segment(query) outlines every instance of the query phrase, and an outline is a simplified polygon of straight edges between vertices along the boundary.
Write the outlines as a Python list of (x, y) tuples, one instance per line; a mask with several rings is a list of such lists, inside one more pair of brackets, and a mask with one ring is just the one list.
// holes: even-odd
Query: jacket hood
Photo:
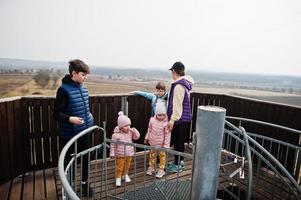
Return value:
[(65, 84), (71, 84), (80, 85), (80, 84), (75, 82), (72, 80), (70, 75), (68, 74), (66, 74), (62, 80), (62, 83)]
[(189, 92), (192, 88), (193, 83), (194, 85), (194, 81), (192, 77), (188, 75), (184, 76), (182, 76), (182, 77), (174, 81), (174, 83), (177, 83), (183, 85)]

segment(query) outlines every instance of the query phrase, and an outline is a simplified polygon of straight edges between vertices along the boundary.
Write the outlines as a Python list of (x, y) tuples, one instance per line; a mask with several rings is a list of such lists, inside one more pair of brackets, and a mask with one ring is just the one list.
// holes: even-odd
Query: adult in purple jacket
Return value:
[[(174, 150), (184, 152), (184, 144), (185, 140), (187, 140), (189, 132), (190, 123), (192, 119), (191, 107), (190, 100), (190, 92), (192, 88), (194, 81), (192, 77), (185, 74), (185, 68), (184, 64), (180, 62), (177, 62), (170, 68), (173, 81), (171, 84), (171, 87), (168, 102), (168, 107), (167, 114), (169, 118), (169, 125), (168, 123), (169, 130), (172, 130), (171, 135), (171, 140), (174, 145)], [(168, 172), (181, 172), (184, 168), (184, 164), (183, 157), (175, 156), (175, 162), (168, 165)]]

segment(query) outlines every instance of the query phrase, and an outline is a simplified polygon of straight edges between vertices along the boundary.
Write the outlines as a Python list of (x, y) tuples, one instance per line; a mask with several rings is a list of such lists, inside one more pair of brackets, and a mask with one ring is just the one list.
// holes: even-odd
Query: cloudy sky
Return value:
[(167, 69), (176, 61), (181, 60), (188, 69), (197, 69), (211, 71), (276, 74), (301, 75), (301, 0), (296, 0), (0, 0), (0, 57), (55, 61), (66, 61), (76, 58), (81, 58), (91, 65), (139, 68), (148, 68)]

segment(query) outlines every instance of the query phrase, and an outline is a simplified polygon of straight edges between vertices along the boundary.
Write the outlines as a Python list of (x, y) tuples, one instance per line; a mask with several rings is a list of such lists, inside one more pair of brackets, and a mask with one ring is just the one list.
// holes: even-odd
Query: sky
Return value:
[(182, 61), (187, 69), (209, 71), (266, 74), (295, 75), (301, 76), (301, 0), (295, 0), (0, 0), (0, 57), (52, 61), (68, 61), (72, 59), (79, 58), (91, 65), (151, 69), (168, 69), (175, 61)]

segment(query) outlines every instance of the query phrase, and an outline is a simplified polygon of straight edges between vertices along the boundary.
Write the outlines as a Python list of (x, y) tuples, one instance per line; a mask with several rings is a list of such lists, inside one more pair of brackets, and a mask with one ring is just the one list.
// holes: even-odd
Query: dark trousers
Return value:
[[(78, 153), (89, 148), (90, 146), (90, 140), (88, 136), (83, 136), (85, 137), (80, 138), (77, 143), (77, 151)], [(88, 178), (88, 166), (89, 162), (88, 160), (88, 156), (87, 154), (82, 156), (83, 160), (83, 164), (81, 174), (81, 181), (86, 182)], [(75, 150), (74, 147), (74, 145), (72, 145), (67, 152), (65, 159), (64, 166), (64, 170), (71, 159), (71, 154), (73, 154)], [(67, 143), (70, 139), (60, 138), (60, 142), (59, 146), (60, 148), (60, 152), (61, 152), (63, 148)], [(78, 160), (77, 160), (79, 164), (81, 163), (80, 158), (80, 156)], [(74, 179), (74, 173), (72, 175)], [(74, 171), (74, 167), (72, 170)], [(75, 164), (74, 165), (75, 167)]]
[[(190, 122), (187, 122), (179, 124), (174, 124), (174, 126), (171, 135), (171, 141), (174, 146), (174, 149), (175, 151), (184, 152), (184, 143), (189, 141), (189, 136)], [(181, 162), (184, 158), (181, 156), (175, 155), (175, 164), (177, 165), (179, 161), (179, 157)]]

